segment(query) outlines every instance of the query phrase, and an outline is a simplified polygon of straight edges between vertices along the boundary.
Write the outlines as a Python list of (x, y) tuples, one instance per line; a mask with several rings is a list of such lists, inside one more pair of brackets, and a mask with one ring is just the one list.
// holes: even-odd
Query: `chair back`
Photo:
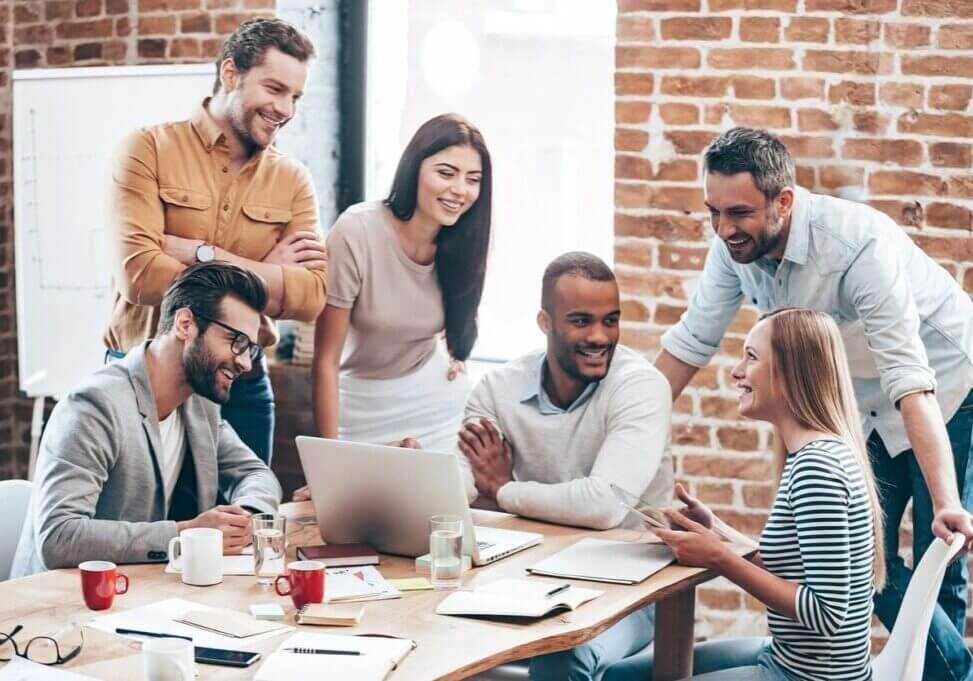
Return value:
[(921, 681), (929, 629), (941, 585), (947, 566), (963, 547), (964, 537), (960, 534), (954, 534), (949, 545), (937, 537), (929, 547), (913, 572), (893, 629), (883, 650), (873, 661), (873, 681)]
[(9, 579), (11, 566), (29, 505), (32, 483), (25, 480), (5, 480), (0, 482), (0, 582)]

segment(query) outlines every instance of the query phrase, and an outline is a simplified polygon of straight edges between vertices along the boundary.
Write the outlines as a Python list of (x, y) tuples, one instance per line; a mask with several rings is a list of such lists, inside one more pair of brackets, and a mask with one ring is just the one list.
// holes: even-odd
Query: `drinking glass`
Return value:
[(267, 587), (271, 586), (276, 575), (265, 576), (260, 573), (267, 562), (284, 559), (286, 547), (286, 519), (283, 515), (266, 514), (255, 514), (251, 518), (253, 541), (254, 573), (260, 585)]
[(459, 588), (461, 584), (463, 527), (461, 518), (457, 516), (443, 515), (431, 516), (429, 521), (430, 529), (430, 573), (432, 586), (438, 590)]

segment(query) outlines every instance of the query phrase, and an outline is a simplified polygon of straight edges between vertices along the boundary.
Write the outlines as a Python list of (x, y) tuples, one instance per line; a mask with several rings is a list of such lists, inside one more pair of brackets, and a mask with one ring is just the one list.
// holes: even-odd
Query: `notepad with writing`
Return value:
[(603, 595), (603, 591), (572, 586), (555, 594), (547, 595), (560, 584), (543, 581), (516, 579), (502, 579), (470, 590), (458, 591), (451, 594), (440, 603), (436, 610), (437, 614), (452, 615), (538, 618), (560, 610), (572, 610), (588, 601)]
[(586, 538), (548, 557), (527, 569), (531, 574), (622, 584), (638, 584), (676, 560), (670, 549), (662, 543), (644, 543), (604, 540)]
[[(255, 681), (293, 681), (297, 679), (353, 679), (357, 681), (383, 681), (415, 647), (415, 641), (396, 638), (305, 633), (301, 632), (285, 640), (277, 651), (268, 656), (254, 677)], [(324, 650), (347, 650), (358, 651), (361, 655), (334, 655), (285, 652), (289, 648), (298, 648)]]

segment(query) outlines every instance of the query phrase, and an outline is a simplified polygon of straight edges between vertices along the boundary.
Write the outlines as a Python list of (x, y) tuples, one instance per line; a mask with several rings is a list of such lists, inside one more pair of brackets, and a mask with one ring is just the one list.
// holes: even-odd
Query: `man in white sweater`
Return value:
[[(669, 507), (673, 485), (673, 468), (668, 446), (671, 410), (671, 391), (665, 377), (638, 353), (618, 344), (621, 312), (618, 287), (611, 269), (599, 257), (574, 251), (557, 257), (545, 270), (538, 324), (547, 337), (547, 351), (534, 351), (484, 376), (469, 398), (458, 445), (467, 468), (469, 500), (479, 497), (495, 502), (502, 510), (550, 522), (601, 529), (639, 523), (620, 505), (610, 487), (611, 482), (645, 498), (655, 507)], [(651, 607), (633, 613), (593, 640), (572, 650), (533, 658), (529, 663), (531, 679), (595, 679), (607, 666), (644, 648), (654, 637), (654, 613)]]

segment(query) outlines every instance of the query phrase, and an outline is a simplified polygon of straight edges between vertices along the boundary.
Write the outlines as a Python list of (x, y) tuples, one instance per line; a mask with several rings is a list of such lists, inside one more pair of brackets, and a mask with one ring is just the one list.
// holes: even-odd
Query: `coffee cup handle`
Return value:
[(176, 570), (181, 572), (181, 542), (179, 536), (170, 539), (167, 551), (169, 558), (170, 565)]
[[(279, 575), (274, 581), (274, 588), (277, 595), (282, 596), (287, 596), (291, 594), (292, 588), (288, 575)], [(281, 582), (287, 584), (287, 591), (282, 591), (280, 586)]]
[[(116, 595), (121, 595), (127, 593), (129, 586), (129, 580), (128, 576), (122, 573), (117, 573), (115, 583), (115, 591)], [(120, 585), (123, 585), (123, 588), (120, 588)]]

